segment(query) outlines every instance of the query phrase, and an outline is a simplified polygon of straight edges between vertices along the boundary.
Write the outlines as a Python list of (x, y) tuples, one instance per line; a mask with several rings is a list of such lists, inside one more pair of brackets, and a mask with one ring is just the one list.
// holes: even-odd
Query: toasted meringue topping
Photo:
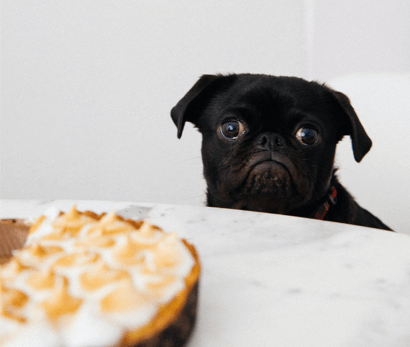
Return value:
[(11, 278), (11, 279), (15, 277), (23, 272), (28, 269), (28, 267), (23, 265), (19, 259), (17, 258), (12, 258), (9, 262), (2, 267), (1, 272), (1, 276), (2, 280)]
[(1, 304), (7, 306), (9, 306), (13, 308), (20, 308), (24, 306), (27, 302), (28, 300), (28, 296), (22, 292), (13, 288), (9, 288), (2, 286), (1, 287), (0, 291), (1, 295)]
[(154, 253), (154, 261), (157, 268), (174, 268), (178, 266), (183, 260), (178, 248), (179, 245), (177, 235), (175, 232), (164, 237), (162, 241), (158, 245)]
[(26, 321), (26, 319), (22, 313), (22, 308), (28, 303), (29, 297), (24, 293), (20, 291), (13, 288), (7, 288), (0, 284), (0, 298), (1, 296), (0, 305), (0, 317), (10, 319), (22, 323)]
[(31, 227), (29, 233), (29, 234), (33, 234), (34, 232), (38, 230), (38, 229), (46, 218), (46, 216), (42, 215), (44, 216), (39, 217)]
[(34, 257), (43, 258), (47, 258), (47, 257), (63, 250), (61, 247), (51, 246), (42, 246), (38, 244), (36, 244), (32, 247), (28, 248), (30, 254)]
[(117, 313), (124, 312), (128, 312), (139, 308), (147, 305), (150, 301), (148, 297), (141, 292), (137, 290), (130, 279), (119, 281), (116, 289), (101, 300), (101, 310), (104, 312), (113, 312)]
[(52, 223), (52, 227), (53, 225), (55, 231), (54, 236), (57, 232), (62, 238), (75, 237), (78, 233), (86, 224), (91, 223), (97, 222), (97, 219), (92, 217), (88, 215), (82, 214), (73, 207), (68, 213), (62, 215), (56, 219)]
[(146, 284), (146, 288), (149, 293), (154, 296), (160, 298), (164, 295), (164, 291), (169, 287), (175, 284), (177, 280), (176, 276), (164, 274), (159, 276), (158, 276), (151, 281), (147, 283)]
[(127, 231), (135, 231), (135, 228), (131, 224), (124, 221), (118, 216), (113, 213), (111, 213), (101, 218), (101, 220), (89, 229), (87, 234), (90, 236), (94, 233), (99, 236), (108, 236), (112, 235), (121, 234)]
[(81, 305), (82, 300), (71, 296), (68, 292), (68, 281), (66, 278), (62, 278), (59, 285), (55, 287), (52, 293), (49, 298), (42, 303), (42, 307), (43, 307), (50, 321), (55, 322), (59, 318), (64, 315), (69, 315), (75, 313)]
[(45, 264), (52, 259), (57, 257), (63, 254), (63, 248), (56, 246), (43, 246), (38, 243), (34, 243), (33, 245), (30, 245), (18, 251), (15, 257), (26, 267), (37, 267), (42, 265), (40, 264)]
[(129, 272), (122, 270), (117, 270), (109, 268), (106, 264), (102, 263), (99, 267), (90, 271), (85, 272), (80, 275), (80, 282), (83, 289), (89, 291), (96, 291), (102, 287), (120, 280), (129, 279), (130, 277)]
[(53, 288), (55, 283), (56, 277), (54, 273), (51, 269), (49, 269), (45, 271), (34, 271), (27, 277), (26, 282), (30, 287), (36, 290), (45, 290)]
[(89, 238), (79, 240), (75, 242), (74, 247), (87, 249), (88, 248), (107, 248), (111, 247), (115, 245), (115, 241), (113, 238), (100, 236), (101, 237), (87, 237)]
[(58, 259), (54, 264), (55, 267), (76, 267), (89, 264), (96, 263), (100, 257), (97, 253), (91, 253), (83, 252), (81, 253), (72, 253), (64, 256)]
[(152, 246), (142, 244), (134, 241), (128, 233), (120, 239), (119, 243), (112, 251), (112, 256), (114, 260), (122, 264), (129, 266), (142, 265), (144, 261), (144, 251), (150, 248)]
[[(82, 332), (93, 328), (93, 322), (97, 320), (110, 332), (110, 336), (120, 336), (126, 327), (136, 329), (147, 324), (159, 311), (161, 304), (171, 301), (185, 285), (184, 279), (190, 272), (195, 262), (193, 256), (176, 234), (166, 234), (148, 222), (126, 221), (113, 213), (99, 216), (93, 213), (77, 211), (74, 206), (67, 214), (60, 214), (56, 211), (52, 214), (40, 217), (32, 226), (24, 248), (15, 252), (14, 257), (11, 261), (0, 268), (1, 290), (0, 323), (14, 322), (3, 326), (20, 325), (29, 327), (22, 330), (24, 334), (28, 334), (24, 341), (30, 341), (30, 333), (37, 330), (33, 327), (41, 326), (51, 339), (61, 335), (64, 341), (81, 341)], [(14, 332), (6, 331), (7, 341), (13, 341)], [(89, 341), (90, 346), (104, 346), (103, 342), (95, 343)], [(85, 324), (91, 324), (88, 328), (79, 323), (78, 319)], [(105, 341), (100, 336), (98, 341)]]
[(143, 223), (140, 228), (139, 231), (138, 236), (145, 239), (154, 239), (158, 234), (153, 226), (148, 221), (144, 223)]
[(24, 323), (28, 320), (23, 316), (19, 315), (18, 314), (14, 312), (10, 312), (10, 309), (7, 309), (1, 306), (0, 317), (21, 323)]

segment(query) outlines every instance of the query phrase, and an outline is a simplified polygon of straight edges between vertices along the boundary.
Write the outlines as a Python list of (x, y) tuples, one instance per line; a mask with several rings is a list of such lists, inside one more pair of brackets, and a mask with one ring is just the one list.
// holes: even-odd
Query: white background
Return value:
[[(121, 1), (91, 0), (69, 1), (1, 0), (1, 173), (0, 198), (7, 199), (94, 199), (201, 205), (205, 200), (200, 153), (200, 134), (187, 125), (181, 140), (177, 140), (175, 127), (170, 118), (170, 110), (203, 73), (247, 72), (297, 76), (325, 82), (350, 96), (375, 145), (361, 165), (355, 163), (346, 140), (338, 162), (341, 179), (363, 205), (396, 230), (409, 232), (405, 220), (409, 206), (410, 186), (406, 176), (410, 167), (408, 151), (409, 115), (403, 107), (393, 115), (380, 103), (397, 106), (397, 101), (407, 103), (410, 97), (395, 81), (410, 73), (410, 2), (406, 0), (362, 1), (311, 0), (197, 1), (155, 1), (151, 0)], [(399, 168), (394, 164), (401, 160)]]

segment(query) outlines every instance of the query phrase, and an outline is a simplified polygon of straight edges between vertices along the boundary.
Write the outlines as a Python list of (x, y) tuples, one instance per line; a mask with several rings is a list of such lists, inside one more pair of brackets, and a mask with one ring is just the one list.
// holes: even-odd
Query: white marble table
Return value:
[(359, 347), (363, 346), (382, 347), (410, 347), (410, 236), (373, 229), (285, 216), (201, 207), (94, 201), (34, 201), (0, 200), (0, 218), (22, 218), (41, 214), (53, 205), (65, 211), (75, 204), (79, 210), (89, 209), (96, 212), (115, 211), (125, 217), (136, 219), (150, 217), (152, 223), (168, 231), (178, 230), (180, 236), (195, 244), (199, 252), (203, 268), (200, 289), (200, 295), (197, 325), (188, 347), (244, 346), (317, 347)]

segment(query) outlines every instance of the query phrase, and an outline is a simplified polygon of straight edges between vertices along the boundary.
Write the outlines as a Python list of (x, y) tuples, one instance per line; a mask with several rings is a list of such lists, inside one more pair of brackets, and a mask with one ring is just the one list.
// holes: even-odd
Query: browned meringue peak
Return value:
[(101, 263), (99, 266), (89, 271), (83, 272), (80, 276), (80, 283), (83, 289), (90, 291), (95, 291), (101, 288), (106, 285), (122, 280), (126, 279), (130, 279), (129, 273), (123, 270), (118, 270), (109, 268), (105, 263)]
[(145, 240), (149, 240), (156, 239), (158, 234), (158, 233), (162, 234), (162, 231), (161, 231), (150, 223), (150, 219), (148, 217), (140, 227), (137, 234), (139, 238), (141, 238)]
[(121, 264), (128, 266), (142, 265), (144, 261), (145, 257), (142, 251), (144, 250), (153, 249), (156, 245), (145, 244), (138, 242), (134, 241), (130, 234), (125, 234), (123, 241), (126, 243), (120, 242), (113, 248), (112, 252), (112, 256), (115, 261)]
[(38, 218), (37, 219), (34, 224), (30, 227), (29, 231), (29, 235), (34, 233), (41, 225), (42, 223), (46, 218), (47, 217), (43, 215)]
[(100, 301), (100, 307), (103, 312), (110, 313), (122, 313), (133, 311), (138, 308), (149, 305), (150, 301), (148, 296), (139, 291), (134, 287), (131, 279), (126, 279), (118, 282), (115, 290), (109, 294)]
[(26, 280), (26, 284), (36, 290), (45, 290), (53, 288), (55, 284), (56, 280), (56, 276), (52, 269), (48, 269), (44, 271), (37, 270), (31, 271)]
[(64, 250), (60, 247), (56, 246), (43, 246), (37, 243), (33, 245), (26, 248), (32, 256), (40, 258), (44, 258), (49, 257), (49, 256), (63, 251)]
[(59, 277), (59, 282), (55, 285), (51, 295), (44, 301), (40, 305), (44, 310), (49, 320), (55, 322), (63, 315), (70, 315), (75, 313), (81, 305), (83, 300), (72, 296), (68, 292), (68, 282), (67, 278), (63, 277)]
[(180, 248), (178, 246), (178, 238), (177, 233), (173, 232), (175, 233), (166, 234), (162, 239), (157, 245), (153, 253), (153, 260), (156, 267), (160, 269), (162, 268), (167, 269), (175, 267), (179, 265), (183, 260), (181, 254)]
[[(48, 238), (55, 240), (58, 236), (62, 239), (73, 237), (86, 225), (90, 223), (94, 223), (98, 221), (98, 216), (96, 215), (81, 213), (74, 207), (70, 211), (57, 217), (52, 223), (55, 231), (54, 231), (53, 235), (48, 236)], [(46, 237), (43, 239), (48, 239)]]
[(108, 214), (103, 217), (87, 231), (87, 237), (106, 236), (112, 236), (117, 234), (121, 234), (130, 231), (134, 231), (135, 227), (131, 224), (125, 221), (120, 217), (113, 212)]
[(2, 266), (1, 271), (1, 278), (4, 279), (9, 279), (13, 278), (17, 276), (27, 269), (29, 269), (29, 267), (23, 265), (19, 259), (20, 258), (14, 257), (8, 262), (8, 263)]
[(151, 294), (149, 295), (159, 298), (163, 297), (170, 286), (176, 283), (177, 279), (176, 277), (171, 275), (165, 274), (161, 274), (150, 278), (146, 283), (145, 286), (146, 290)]
[[(187, 259), (183, 241), (178, 239), (175, 234), (170, 236), (147, 221), (143, 222), (127, 221), (113, 214), (102, 216), (78, 212), (74, 207), (67, 215), (61, 214), (56, 219), (50, 212), (46, 220), (42, 216), (34, 225), (34, 235), (28, 239), (24, 249), (16, 251), (14, 258), (9, 265), (2, 266), (0, 275), (5, 287), (16, 286), (8, 295), (10, 305), (5, 306), (4, 294), (0, 293), (0, 312), (3, 322), (9, 318), (15, 321), (11, 324), (13, 329), (21, 322), (37, 324), (38, 319), (46, 318), (45, 323), (50, 331), (56, 329), (64, 334), (73, 332), (63, 326), (67, 320), (73, 322), (88, 322), (99, 308), (104, 320), (115, 325), (121, 331), (128, 325), (148, 319), (155, 316), (157, 309), (162, 310), (161, 305), (178, 295), (185, 282), (183, 275), (187, 267), (182, 261)], [(189, 263), (196, 260), (191, 256)], [(157, 254), (165, 251), (164, 255)]]
[(23, 265), (30, 266), (36, 266), (42, 263), (47, 260), (52, 256), (64, 250), (60, 247), (56, 246), (45, 246), (35, 243), (24, 248), (18, 251), (17, 256), (20, 260)]
[(8, 309), (4, 307), (1, 305), (0, 310), (0, 316), (2, 316), (5, 318), (7, 318), (16, 321), (20, 323), (25, 323), (27, 320), (27, 318), (17, 312), (11, 312), (10, 309)]
[(100, 258), (100, 255), (95, 253), (84, 251), (85, 252), (80, 252), (68, 254), (61, 257), (54, 262), (53, 267), (68, 267), (70, 268), (75, 267), (79, 267), (84, 265), (93, 264), (97, 262)]
[(2, 284), (0, 285), (1, 301), (0, 300), (1, 304), (2, 305), (8, 306), (16, 308), (21, 308), (25, 305), (28, 300), (28, 296), (22, 292), (18, 290), (13, 288), (8, 288)]
[(15, 320), (19, 322), (24, 322), (26, 321), (25, 317), (21, 314), (21, 310), (26, 304), (29, 299), (27, 295), (20, 291), (16, 289), (12, 288), (8, 288), (0, 284), (0, 312), (2, 316)]
[(88, 249), (109, 248), (115, 245), (115, 241), (112, 237), (108, 236), (105, 237), (100, 235), (101, 236), (95, 235), (97, 233), (93, 233), (95, 237), (91, 237), (91, 236), (86, 238), (77, 240), (74, 244), (74, 247), (80, 249)]

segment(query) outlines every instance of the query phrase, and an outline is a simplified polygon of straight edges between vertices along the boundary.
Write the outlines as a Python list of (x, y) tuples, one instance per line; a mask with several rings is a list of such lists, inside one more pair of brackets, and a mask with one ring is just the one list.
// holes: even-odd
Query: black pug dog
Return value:
[(357, 204), (350, 194), (338, 181), (334, 164), (336, 145), (346, 135), (351, 136), (354, 158), (359, 163), (370, 149), (372, 144), (349, 101), (348, 97), (323, 85), (294, 77), (281, 77), (251, 74), (232, 74), (228, 75), (203, 75), (171, 111), (171, 116), (178, 129), (178, 139), (182, 134), (185, 122), (192, 122), (202, 134), (202, 157), (207, 188), (207, 206), (266, 212), (320, 219), (382, 229), (391, 230), (377, 218)]

